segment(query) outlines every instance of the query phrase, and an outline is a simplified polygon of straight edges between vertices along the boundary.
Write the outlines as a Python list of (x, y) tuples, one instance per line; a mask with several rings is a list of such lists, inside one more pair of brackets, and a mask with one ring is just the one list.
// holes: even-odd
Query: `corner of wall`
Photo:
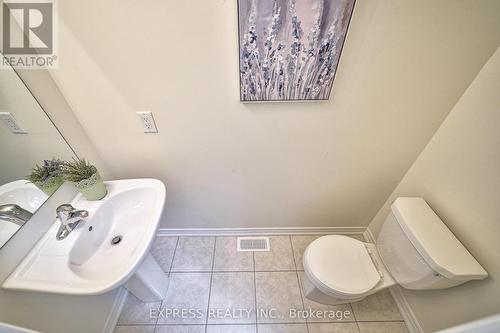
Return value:
[(99, 170), (104, 179), (109, 179), (114, 177), (112, 172), (99, 155), (98, 151), (92, 142), (79, 121), (53, 78), (48, 70), (30, 70), (16, 69), (16, 72), (36, 100), (73, 151), (79, 157), (83, 157), (91, 161)]

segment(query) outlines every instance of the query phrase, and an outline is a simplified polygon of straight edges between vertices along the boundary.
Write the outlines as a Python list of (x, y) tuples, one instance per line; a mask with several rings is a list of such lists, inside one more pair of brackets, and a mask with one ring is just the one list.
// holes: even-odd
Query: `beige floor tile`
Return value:
[[(241, 324), (256, 323), (255, 302), (254, 272), (233, 272), (221, 273), (217, 273), (213, 273), (211, 286), (209, 311), (208, 316), (208, 324)], [(228, 315), (226, 311), (231, 311)]]
[(294, 318), (290, 316), (290, 309), (303, 310), (302, 301), (298, 282), (296, 272), (256, 272), (256, 292), (258, 315), (257, 321), (260, 323), (283, 323), (306, 322), (301, 318)]
[(307, 329), (306, 324), (259, 324), (258, 327), (258, 332), (261, 333), (307, 333)]
[(114, 333), (153, 333), (154, 331), (155, 326), (151, 325), (152, 326), (116, 326)]
[(253, 252), (245, 251), (237, 251), (237, 237), (216, 237), (216, 243), (214, 261), (214, 271), (253, 271), (254, 269)]
[(309, 333), (359, 333), (358, 327), (356, 323), (312, 323), (308, 325), (309, 329)]
[(156, 318), (150, 315), (150, 310), (159, 308), (162, 302), (145, 303), (136, 298), (132, 293), (128, 293), (127, 298), (118, 321), (118, 325), (131, 325), (152, 324), (156, 324)]
[(270, 251), (254, 252), (255, 260), (255, 271), (278, 271), (295, 270), (295, 267), (291, 245), (290, 238), (289, 236), (270, 236)]
[(256, 331), (256, 325), (207, 325), (207, 333), (255, 333)]
[(157, 261), (161, 267), (165, 272), (169, 272), (172, 262), (178, 238), (176, 237), (156, 237), (153, 243), (151, 248), (151, 252), (153, 256)]
[(158, 325), (154, 333), (204, 333), (205, 331), (205, 325)]
[(211, 271), (215, 241), (215, 237), (179, 237), (179, 239), (172, 266), (172, 272), (192, 272)]
[[(208, 305), (211, 273), (171, 273), (170, 284), (165, 298), (162, 305), (162, 309), (172, 310), (169, 314), (168, 311), (162, 310), (159, 317), (158, 324), (205, 324), (206, 320)], [(181, 313), (182, 310), (187, 311), (193, 310), (191, 313)], [(176, 316), (175, 310), (179, 311)]]
[(385, 289), (369, 296), (362, 300), (351, 304), (355, 317), (357, 321), (381, 321), (402, 320), (400, 313), (394, 300), (388, 289)]
[(408, 333), (407, 327), (404, 322), (359, 322), (358, 324), (361, 333)]

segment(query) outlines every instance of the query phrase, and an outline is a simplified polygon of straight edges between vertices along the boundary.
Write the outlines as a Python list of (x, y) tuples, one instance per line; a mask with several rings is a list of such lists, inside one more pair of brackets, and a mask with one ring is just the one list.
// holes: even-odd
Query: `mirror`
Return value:
[[(0, 248), (25, 224), (36, 211), (62, 183), (62, 182), (46, 175), (47, 167), (54, 167), (57, 163), (51, 159), (71, 160), (75, 154), (33, 96), (13, 69), (5, 65), (0, 68)], [(28, 175), (36, 165), (46, 169), (38, 169), (34, 179), (40, 179), (39, 183), (26, 181)], [(50, 174), (54, 174), (53, 169)]]

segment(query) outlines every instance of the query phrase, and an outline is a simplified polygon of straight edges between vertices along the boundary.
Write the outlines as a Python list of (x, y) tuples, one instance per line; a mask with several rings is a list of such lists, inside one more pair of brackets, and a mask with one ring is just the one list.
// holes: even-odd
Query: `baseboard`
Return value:
[(408, 329), (409, 333), (423, 333), (423, 330), (421, 326), (411, 308), (403, 294), (401, 287), (397, 286), (389, 288), (392, 295), (394, 299), (403, 318)]
[(278, 235), (299, 234), (304, 235), (343, 234), (363, 234), (367, 228), (365, 227), (269, 227), (267, 228), (160, 228), (157, 232), (157, 236), (216, 236), (223, 235), (227, 236), (244, 235)]
[(363, 231), (363, 235), (366, 241), (370, 243), (375, 243), (376, 241), (376, 240), (373, 234), (369, 228), (366, 228), (364, 232)]
[[(410, 333), (424, 333), (418, 321), (406, 299), (402, 291), (401, 287), (397, 286), (389, 288), (392, 295)], [(376, 239), (370, 229), (366, 228), (365, 232), (363, 234), (367, 242), (375, 243)]]
[(127, 288), (121, 287), (118, 292), (116, 296), (110, 313), (107, 319), (104, 327), (101, 333), (113, 333), (121, 312), (125, 303), (128, 293)]

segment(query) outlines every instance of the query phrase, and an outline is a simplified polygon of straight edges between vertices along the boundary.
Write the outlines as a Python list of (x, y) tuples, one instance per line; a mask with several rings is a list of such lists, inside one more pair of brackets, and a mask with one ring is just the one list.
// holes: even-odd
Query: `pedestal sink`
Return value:
[(101, 294), (123, 285), (138, 298), (146, 302), (162, 300), (169, 282), (167, 277), (149, 251), (159, 223), (165, 200), (165, 187), (161, 181), (153, 179), (136, 179), (105, 182), (109, 193), (100, 201), (87, 201), (79, 193), (70, 204), (77, 209), (89, 211), (89, 215), (85, 222), (81, 223), (63, 240), (57, 240), (56, 236), (60, 223), (57, 219), (45, 235), (34, 247), (3, 284), (4, 289), (26, 290), (73, 295), (90, 295)]

